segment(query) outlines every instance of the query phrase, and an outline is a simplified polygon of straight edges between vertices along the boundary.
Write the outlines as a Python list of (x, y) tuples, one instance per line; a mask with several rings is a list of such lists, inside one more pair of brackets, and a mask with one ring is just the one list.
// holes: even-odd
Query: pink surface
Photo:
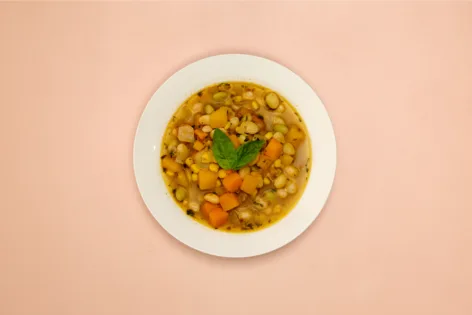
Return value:
[[(472, 186), (472, 121), (472, 4), (274, 4), (267, 3), (123, 4), (4, 4), (0, 5), (0, 123), (1, 155), (0, 286), (0, 314), (176, 314), (180, 315), (243, 314), (439, 314), (472, 315)], [(301, 75), (319, 94), (332, 117), (338, 142), (338, 172), (329, 202), (311, 228), (293, 243), (272, 254), (245, 260), (218, 259), (195, 252), (174, 240), (153, 219), (142, 202), (134, 180), (132, 165), (132, 148), (135, 129), (142, 110), (158, 86), (177, 69), (204, 56), (229, 52), (253, 53), (279, 61)]]

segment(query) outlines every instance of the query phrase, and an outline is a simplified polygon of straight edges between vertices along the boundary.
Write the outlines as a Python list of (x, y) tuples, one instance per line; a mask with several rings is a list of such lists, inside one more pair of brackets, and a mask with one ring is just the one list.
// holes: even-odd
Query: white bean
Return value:
[(268, 106), (272, 109), (276, 109), (279, 105), (280, 101), (278, 97), (275, 93), (271, 92), (272, 93), (267, 94), (265, 98), (265, 100)]
[(213, 130), (211, 126), (207, 125), (203, 127), (202, 130), (203, 132), (208, 133), (209, 133)]
[(299, 170), (295, 167), (293, 165), (289, 165), (284, 168), (284, 173), (285, 175), (290, 177), (294, 177), (298, 176)]
[(209, 202), (214, 204), (218, 204), (219, 202), (219, 196), (215, 194), (209, 193), (211, 194), (206, 194), (204, 197), (205, 200)]
[(196, 212), (199, 212), (200, 208), (200, 207), (199, 203), (195, 202), (190, 202), (188, 205), (189, 209), (190, 209)]
[(232, 128), (236, 128), (239, 124), (239, 118), (237, 117), (233, 117), (230, 119), (231, 127)]
[(256, 208), (261, 210), (267, 208), (268, 204), (268, 202), (261, 197), (259, 196), (255, 198), (254, 203), (254, 204)]
[(255, 134), (259, 132), (259, 126), (253, 122), (249, 121), (247, 121), (240, 125), (244, 128), (244, 132), (250, 134)]
[(274, 184), (275, 188), (282, 188), (286, 185), (287, 181), (287, 177), (283, 174), (281, 174), (274, 180)]
[(278, 197), (282, 198), (286, 198), (288, 195), (287, 190), (285, 189), (277, 189), (277, 193)]
[(293, 181), (291, 181), (286, 187), (287, 192), (290, 194), (295, 194), (297, 191), (297, 186), (295, 182)]
[(203, 125), (209, 125), (210, 123), (210, 115), (204, 115), (199, 118), (199, 123)]

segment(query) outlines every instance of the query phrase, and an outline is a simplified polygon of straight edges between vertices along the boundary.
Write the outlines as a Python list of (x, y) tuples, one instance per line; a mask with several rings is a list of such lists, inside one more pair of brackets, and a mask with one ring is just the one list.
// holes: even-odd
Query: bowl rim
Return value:
[[(172, 236), (187, 246), (204, 253), (216, 256), (238, 258), (255, 256), (267, 253), (282, 247), (289, 243), (304, 232), (315, 220), (327, 201), (334, 181), (336, 168), (336, 142), (333, 127), (329, 116), (323, 104), (313, 89), (299, 76), (287, 68), (274, 61), (254, 55), (238, 54), (223, 54), (200, 59), (178, 70), (159, 87), (150, 99), (143, 111), (136, 130), (133, 149), (133, 164), (135, 177), (139, 192), (147, 208), (162, 227)], [(213, 230), (190, 218), (176, 205), (165, 186), (160, 170), (159, 154), (163, 135), (168, 122), (174, 112), (188, 97), (209, 85), (224, 81), (241, 81), (252, 82), (272, 89), (287, 99), (297, 110), (303, 118), (311, 140), (312, 167), (304, 192), (292, 210), (278, 222), (264, 229), (248, 233), (229, 233)]]

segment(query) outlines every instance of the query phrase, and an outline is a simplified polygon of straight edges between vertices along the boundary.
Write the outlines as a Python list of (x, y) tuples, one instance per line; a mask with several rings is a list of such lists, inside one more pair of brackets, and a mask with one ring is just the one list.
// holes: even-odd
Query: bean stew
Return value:
[(305, 123), (292, 105), (278, 93), (256, 84), (243, 82), (225, 82), (209, 86), (187, 99), (178, 109), (168, 124), (163, 139), (160, 161), (164, 180), (177, 205), (184, 210), (188, 216), (203, 224), (215, 229), (228, 232), (245, 232), (258, 230), (273, 224), (285, 216), (294, 207), (301, 196), (308, 180), (311, 167), (311, 147)]

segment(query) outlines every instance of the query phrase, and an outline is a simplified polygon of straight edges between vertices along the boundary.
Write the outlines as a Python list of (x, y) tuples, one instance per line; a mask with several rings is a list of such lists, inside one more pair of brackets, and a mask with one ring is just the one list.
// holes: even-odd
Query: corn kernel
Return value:
[(269, 185), (271, 182), (269, 178), (267, 177), (264, 178), (264, 183), (265, 185)]
[(198, 151), (202, 150), (204, 148), (204, 144), (200, 141), (199, 140), (195, 141), (195, 142), (193, 146), (194, 149)]
[(285, 107), (284, 104), (280, 104), (278, 108), (276, 110), (277, 112), (282, 113), (285, 111)]
[(216, 164), (215, 163), (211, 163), (209, 166), (210, 171), (214, 172), (218, 172), (219, 168), (220, 167)]
[(191, 179), (193, 182), (197, 182), (198, 180), (198, 175), (195, 173), (191, 175)]
[(173, 177), (175, 174), (173, 171), (167, 170), (166, 173), (168, 176)]
[(206, 152), (202, 154), (202, 163), (210, 163), (210, 161), (209, 156), (207, 152)]
[(280, 159), (277, 159), (274, 163), (274, 167), (278, 168), (282, 167), (282, 164)]
[(242, 98), (241, 96), (236, 96), (235, 98), (234, 96), (234, 101), (237, 102), (241, 102)]
[(268, 140), (269, 140), (273, 137), (273, 133), (272, 132), (268, 132), (265, 134), (265, 138)]
[(189, 157), (185, 160), (185, 164), (190, 167), (193, 163), (194, 165), (194, 161), (193, 158)]
[(240, 135), (238, 138), (238, 139), (241, 144), (245, 143), (246, 137), (246, 135)]
[(190, 167), (193, 172), (197, 174), (200, 170), (200, 167), (196, 164), (192, 164), (191, 167)]
[(218, 171), (218, 174), (219, 178), (223, 179), (223, 178), (227, 177), (225, 176), (227, 175), (225, 170), (222, 169)]
[(227, 130), (231, 127), (231, 123), (229, 122), (225, 125), (224, 129)]
[(253, 101), (252, 104), (252, 106), (254, 110), (258, 110), (259, 108), (259, 104), (255, 101)]
[(220, 180), (218, 179), (216, 183), (216, 187), (221, 187), (222, 184)]

